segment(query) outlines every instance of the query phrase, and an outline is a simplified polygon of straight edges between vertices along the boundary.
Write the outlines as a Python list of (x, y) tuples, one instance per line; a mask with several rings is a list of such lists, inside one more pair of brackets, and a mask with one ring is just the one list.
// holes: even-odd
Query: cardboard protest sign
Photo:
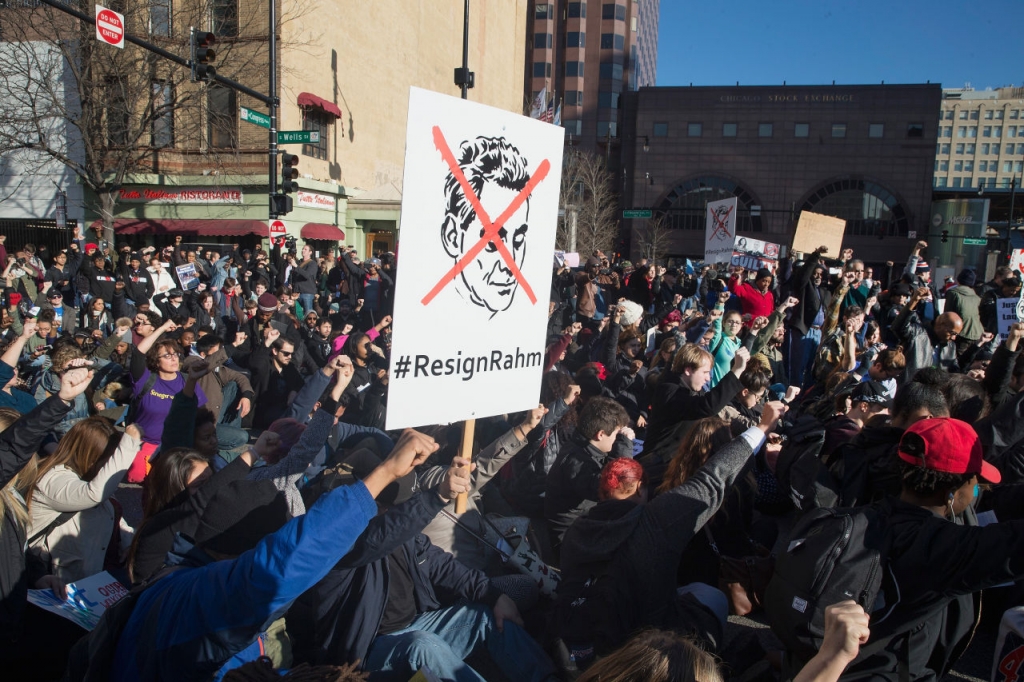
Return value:
[(1007, 336), (1010, 328), (1014, 323), (1024, 321), (1024, 298), (1001, 298), (997, 300), (997, 309), (998, 331), (1000, 335), (1005, 339)]
[(731, 198), (707, 203), (705, 257), (705, 263), (710, 264), (729, 262), (731, 257), (736, 236), (738, 197)]
[(28, 590), (28, 602), (70, 620), (84, 629), (91, 631), (96, 626), (105, 610), (129, 594), (128, 589), (107, 572), (105, 571), (67, 585), (67, 598), (61, 601), (50, 589)]
[(472, 102), (412, 87), (408, 115), (401, 228), (404, 269), (396, 284), (386, 427), (390, 429), (428, 425), (494, 415), (536, 407), (542, 374), (564, 135), (564, 128)]
[(792, 245), (792, 250), (807, 253), (811, 253), (821, 246), (827, 246), (830, 257), (838, 257), (842, 251), (842, 242), (846, 225), (846, 221), (842, 219), (818, 214), (808, 211), (802, 211), (799, 218)]
[(779, 256), (779, 245), (745, 237), (738, 237), (732, 253), (731, 264), (743, 267), (749, 270), (756, 270), (763, 267), (775, 271)]
[(200, 281), (193, 263), (186, 263), (186, 264), (174, 267), (183, 290), (190, 290), (198, 288)]

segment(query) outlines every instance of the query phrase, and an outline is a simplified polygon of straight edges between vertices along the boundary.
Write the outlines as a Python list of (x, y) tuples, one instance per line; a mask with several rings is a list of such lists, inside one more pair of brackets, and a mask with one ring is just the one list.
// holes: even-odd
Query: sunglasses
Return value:
[(289, 357), (293, 356), (294, 352), (292, 352), (280, 350), (278, 353), (280, 355)]

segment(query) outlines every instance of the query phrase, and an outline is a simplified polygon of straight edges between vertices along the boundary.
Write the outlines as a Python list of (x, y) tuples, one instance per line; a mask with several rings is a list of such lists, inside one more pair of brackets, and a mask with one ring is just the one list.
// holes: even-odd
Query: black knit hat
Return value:
[(208, 503), (200, 519), (195, 538), (197, 545), (206, 550), (229, 556), (237, 556), (255, 547), (262, 538), (277, 531), (291, 518), (286, 501), (270, 480), (252, 481), (242, 480), (233, 482), (219, 489)]

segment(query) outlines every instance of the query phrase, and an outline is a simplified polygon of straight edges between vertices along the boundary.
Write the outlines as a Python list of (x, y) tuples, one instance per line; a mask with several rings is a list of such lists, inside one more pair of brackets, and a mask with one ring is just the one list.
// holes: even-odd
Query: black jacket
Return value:
[[(7, 654), (16, 651), (21, 631), (22, 614), (27, 604), (27, 591), (40, 578), (48, 573), (48, 567), (37, 559), (27, 558), (24, 549), (27, 536), (25, 525), (16, 521), (8, 504), (0, 521), (0, 660), (11, 658)], [(58, 396), (52, 396), (41, 403), (33, 410), (19, 419), (0, 434), (0, 487), (6, 485), (25, 465), (37, 451), (44, 440), (71, 410)]]
[(898, 495), (900, 490), (900, 468), (897, 448), (904, 431), (899, 428), (887, 425), (882, 427), (866, 426), (853, 439), (836, 450), (828, 464), (839, 489), (841, 507), (852, 507), (877, 502), (890, 495)]
[(978, 528), (973, 510), (969, 508), (955, 523), (928, 510), (894, 498), (888, 498), (881, 507), (884, 515), (883, 545), (888, 551), (887, 567), (888, 581), (882, 581), (886, 604), (872, 613), (871, 640), (862, 650), (863, 654), (847, 668), (842, 680), (888, 679), (894, 681), (901, 680), (899, 660), (903, 658), (910, 680), (938, 680), (945, 675), (969, 643), (980, 604), (973, 594), (983, 589), (1024, 577), (1024, 521), (1010, 519), (1015, 511), (1018, 516), (1022, 501), (1019, 493), (1015, 501), (1007, 497), (1005, 509), (996, 510), (1000, 523)]
[(295, 638), (295, 658), (318, 664), (344, 664), (366, 659), (369, 648), (377, 635), (388, 599), (389, 555), (396, 550), (405, 552), (405, 561), (412, 577), (417, 614), (432, 611), (461, 598), (493, 605), (500, 595), (483, 573), (463, 566), (451, 555), (434, 546), (420, 531), (446, 504), (432, 489), (417, 493), (407, 501), (374, 518), (354, 546), (321, 581), (303, 595), (287, 615), (288, 632)]
[(597, 503), (598, 484), (602, 468), (609, 460), (619, 457), (628, 457), (632, 455), (632, 442), (620, 433), (614, 442), (611, 452), (605, 453), (599, 450), (584, 436), (577, 431), (562, 448), (547, 477), (545, 492), (545, 515), (556, 540), (560, 541), (566, 530), (573, 521)]

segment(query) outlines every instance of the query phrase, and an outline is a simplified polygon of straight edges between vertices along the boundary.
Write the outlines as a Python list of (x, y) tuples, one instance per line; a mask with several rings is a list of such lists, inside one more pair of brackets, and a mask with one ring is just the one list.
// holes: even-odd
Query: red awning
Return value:
[(301, 107), (313, 107), (318, 108), (338, 118), (342, 118), (342, 113), (340, 109), (336, 104), (310, 93), (303, 92), (298, 95), (297, 104)]
[[(190, 234), (210, 236), (243, 236), (252, 234), (261, 235), (269, 234), (267, 224), (257, 220), (215, 220), (193, 219), (115, 219), (113, 228), (115, 233), (128, 235), (135, 234), (160, 235), (167, 234)], [(102, 226), (102, 221), (95, 221), (91, 227)]]
[(319, 223), (307, 223), (300, 229), (300, 235), (303, 239), (316, 240), (342, 241), (346, 238), (344, 232), (337, 226)]

